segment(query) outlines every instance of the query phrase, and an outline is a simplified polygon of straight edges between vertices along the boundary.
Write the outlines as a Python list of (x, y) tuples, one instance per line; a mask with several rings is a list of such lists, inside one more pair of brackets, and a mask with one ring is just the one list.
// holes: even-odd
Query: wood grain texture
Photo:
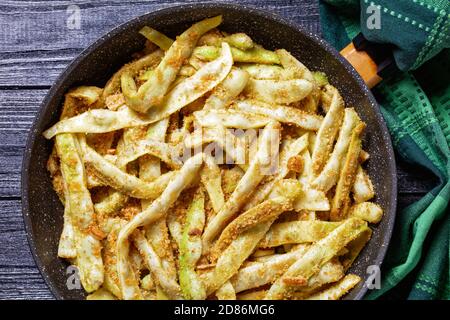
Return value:
[(24, 228), (21, 212), (21, 205), (20, 200), (4, 200), (0, 202), (0, 243), (2, 248), (0, 256), (0, 299), (49, 299), (53, 298), (42, 278), (31, 255)]
[[(121, 23), (147, 12), (172, 5), (184, 3), (192, 3), (197, 1), (162, 1), (158, 0), (138, 1), (105, 0), (101, 1), (16, 1), (2, 0), (0, 4), (0, 82), (0, 272), (0, 299), (53, 299), (34, 262), (28, 245), (21, 212), (20, 191), (20, 177), (22, 154), (30, 126), (47, 91), (56, 78), (73, 58), (97, 38)], [(238, 3), (252, 5), (270, 10), (302, 25), (307, 29), (314, 32), (320, 32), (318, 4), (316, 0), (243, 0)], [(428, 171), (406, 164), (398, 160), (399, 204), (400, 209), (418, 200), (438, 182)], [(81, 11), (81, 28), (77, 30), (67, 29), (68, 5), (78, 5)]]
[[(193, 3), (197, 1), (162, 1), (158, 0), (140, 1), (115, 1), (2, 1), (0, 5), (0, 26), (2, 30), (0, 37), (0, 87), (24, 85), (31, 86), (50, 86), (56, 78), (73, 58), (98, 38), (120, 24), (130, 19), (154, 10), (183, 3)], [(242, 0), (240, 4), (251, 5), (277, 13), (303, 26), (308, 30), (316, 33), (320, 31), (318, 6), (315, 0), (292, 1), (280, 0)], [(66, 24), (71, 13), (67, 11), (69, 5), (77, 5), (80, 9), (81, 22), (80, 29), (69, 29)], [(203, 2), (216, 3), (212, 0)], [(231, 3), (237, 1), (222, 1)]]

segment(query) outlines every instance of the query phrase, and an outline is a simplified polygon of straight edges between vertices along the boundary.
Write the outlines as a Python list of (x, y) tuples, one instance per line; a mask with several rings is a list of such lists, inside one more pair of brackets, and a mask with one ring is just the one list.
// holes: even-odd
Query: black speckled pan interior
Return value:
[[(143, 47), (144, 39), (138, 34), (138, 30), (145, 25), (151, 26), (173, 37), (180, 33), (193, 23), (204, 18), (222, 14), (225, 22), (219, 27), (226, 32), (244, 32), (268, 49), (284, 48), (291, 52), (309, 68), (325, 72), (328, 76), (331, 83), (339, 89), (348, 106), (354, 106), (361, 117), (368, 124), (364, 140), (364, 147), (371, 155), (368, 165), (368, 171), (374, 183), (377, 195), (376, 201), (381, 205), (385, 213), (381, 223), (374, 227), (374, 235), (350, 270), (366, 279), (366, 270), (369, 265), (381, 265), (389, 243), (395, 218), (397, 187), (394, 155), (389, 134), (377, 104), (370, 91), (350, 65), (333, 49), (319, 37), (276, 15), (250, 7), (227, 4), (192, 4), (169, 8), (149, 13), (132, 20), (118, 27), (98, 40), (77, 57), (67, 68), (57, 80), (43, 101), (30, 133), (25, 151), (22, 172), (22, 198), (24, 219), (31, 249), (37, 264), (46, 282), (57, 299), (83, 299), (85, 295), (83, 290), (69, 290), (66, 285), (68, 277), (66, 270), (69, 263), (57, 257), (57, 248), (63, 222), (63, 207), (53, 189), (46, 167), (46, 161), (51, 151), (52, 142), (43, 139), (42, 132), (58, 120), (64, 93), (71, 87), (83, 84), (103, 86), (108, 78), (122, 65), (128, 61), (132, 53), (138, 51)], [(345, 299), (361, 299), (367, 291), (363, 281), (347, 295)]]

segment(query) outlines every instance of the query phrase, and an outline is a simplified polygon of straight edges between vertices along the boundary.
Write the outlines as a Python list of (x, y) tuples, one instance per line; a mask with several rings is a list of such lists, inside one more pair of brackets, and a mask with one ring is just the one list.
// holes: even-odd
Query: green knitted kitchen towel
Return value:
[[(374, 299), (383, 295), (392, 298), (404, 297), (410, 299), (450, 299), (450, 271), (449, 267), (450, 251), (449, 247), (450, 235), (450, 209), (448, 205), (450, 198), (450, 53), (450, 9), (448, 0), (320, 0), (320, 13), (323, 37), (339, 50), (346, 46), (357, 33), (362, 32), (367, 39), (375, 42), (392, 44), (396, 65), (403, 72), (391, 79), (383, 81), (374, 91), (391, 134), (393, 143), (398, 155), (408, 162), (427, 168), (439, 178), (439, 184), (424, 197), (398, 213), (393, 235), (386, 258), (381, 271), (382, 278), (381, 289), (371, 291), (366, 298)], [(380, 28), (373, 28), (373, 15), (378, 9)], [(372, 19), (372, 25), (368, 24), (368, 19)]]

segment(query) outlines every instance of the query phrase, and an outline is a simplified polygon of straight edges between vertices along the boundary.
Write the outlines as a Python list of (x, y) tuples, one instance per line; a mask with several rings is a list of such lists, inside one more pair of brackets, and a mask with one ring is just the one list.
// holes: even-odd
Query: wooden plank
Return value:
[[(95, 40), (118, 25), (143, 14), (163, 8), (182, 4), (187, 2), (193, 3), (197, 1), (183, 1), (153, 0), (141, 1), (133, 0), (129, 1), (113, 0), (77, 1), (2, 1), (0, 5), (0, 19), (2, 26), (2, 52), (32, 51), (41, 50), (58, 50), (70, 48), (83, 49)], [(319, 32), (318, 7), (316, 0), (291, 1), (281, 0), (243, 0), (238, 3), (245, 5), (250, 5), (276, 13), (301, 25), (313, 32)], [(69, 7), (76, 5), (80, 10), (80, 27), (75, 27), (71, 24), (73, 12)], [(202, 2), (217, 3), (213, 0), (207, 0)], [(234, 1), (222, 1), (226, 2), (236, 2)]]
[(2, 246), (2, 253), (0, 256), (0, 299), (52, 299), (53, 297), (43, 280), (35, 264), (30, 252), (23, 223), (20, 200), (4, 200), (0, 202), (0, 243)]
[(17, 300), (21, 299), (46, 300), (55, 299), (44, 282), (37, 267), (19, 267), (9, 268), (1, 266), (0, 269), (0, 300)]
[(34, 266), (34, 261), (30, 252), (25, 232), (21, 210), (21, 201), (17, 199), (15, 200), (4, 200), (0, 201), (0, 242), (2, 245), (2, 255), (0, 255), (0, 266), (16, 267), (25, 266)]
[(20, 175), (21, 171), (22, 155), (30, 127), (38, 110), (40, 103), (48, 90), (2, 90), (0, 93), (0, 139), (1, 143), (0, 148), (0, 197), (16, 197), (20, 196)]
[[(74, 57), (95, 40), (118, 25), (132, 18), (158, 9), (191, 1), (162, 1), (158, 0), (140, 1), (100, 1), (35, 1), (31, 2), (17, 1), (1, 1), (0, 6), (0, 26), (2, 30), (0, 34), (0, 86), (50, 86), (61, 72)], [(238, 3), (251, 5), (277, 13), (303, 26), (308, 30), (316, 33), (320, 31), (318, 6), (315, 0), (292, 1), (280, 0), (243, 0)], [(66, 24), (71, 13), (67, 11), (68, 6), (76, 4), (80, 9), (81, 24), (79, 29), (69, 29)], [(208, 0), (207, 2), (215, 3), (215, 0)]]
[(2, 147), (21, 147), (25, 146), (27, 135), (41, 103), (48, 90), (0, 90), (0, 139)]

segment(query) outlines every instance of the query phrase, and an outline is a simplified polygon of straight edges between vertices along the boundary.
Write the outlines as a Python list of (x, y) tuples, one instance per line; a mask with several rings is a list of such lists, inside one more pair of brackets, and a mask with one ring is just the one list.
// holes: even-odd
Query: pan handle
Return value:
[(339, 52), (351, 64), (360, 75), (369, 88), (373, 88), (380, 82), (397, 71), (398, 71), (392, 53), (392, 48), (388, 45), (375, 43), (368, 41), (360, 32), (352, 41), (352, 42)]

